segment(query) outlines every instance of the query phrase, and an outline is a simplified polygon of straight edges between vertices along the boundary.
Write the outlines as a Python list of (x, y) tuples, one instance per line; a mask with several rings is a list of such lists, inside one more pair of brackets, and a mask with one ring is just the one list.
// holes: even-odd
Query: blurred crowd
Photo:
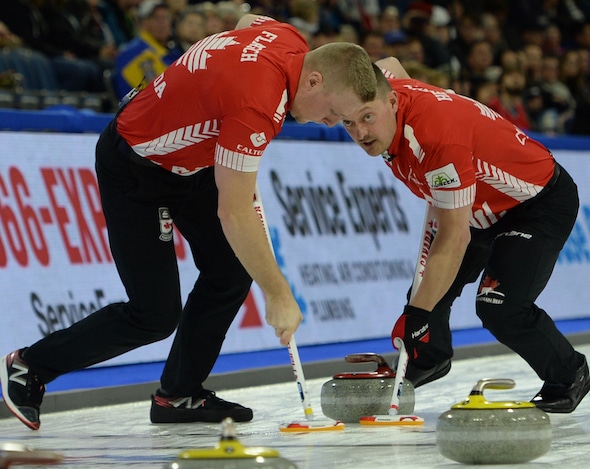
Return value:
[(446, 0), (434, 1), (398, 0), (238, 0), (198, 2), (193, 0), (2, 0), (0, 11), (0, 106), (39, 109), (57, 104), (67, 104), (107, 112), (115, 111), (118, 100), (131, 89), (156, 77), (194, 43), (209, 35), (233, 28), (243, 14), (263, 14), (292, 24), (306, 37), (312, 49), (328, 42), (349, 41), (362, 45), (374, 60), (389, 56), (397, 57), (412, 77), (477, 99), (523, 129), (549, 134), (590, 134), (590, 0)]

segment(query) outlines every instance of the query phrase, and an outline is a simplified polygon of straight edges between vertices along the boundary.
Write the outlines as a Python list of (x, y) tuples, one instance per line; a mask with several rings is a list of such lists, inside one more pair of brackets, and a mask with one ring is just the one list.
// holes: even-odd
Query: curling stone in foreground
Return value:
[(271, 448), (263, 447), (247, 447), (241, 444), (237, 438), (235, 423), (231, 418), (227, 418), (222, 421), (222, 433), (219, 443), (214, 448), (191, 449), (181, 452), (176, 460), (165, 465), (165, 469), (293, 469), (297, 469), (295, 464), (280, 456), (279, 452)]
[[(357, 423), (361, 417), (371, 415), (385, 415), (389, 413), (395, 379), (395, 373), (389, 366), (382, 356), (374, 353), (348, 354), (344, 360), (349, 363), (377, 362), (377, 367), (376, 371), (358, 372), (346, 372), (335, 374), (331, 380), (323, 384), (321, 391), (321, 404), (322, 412), (329, 418), (345, 422), (352, 422)], [(411, 414), (415, 407), (414, 388), (411, 382), (405, 380), (403, 384), (398, 414)]]
[(514, 464), (527, 462), (543, 455), (549, 451), (552, 437), (552, 430), (548, 415), (530, 402), (498, 401), (487, 401), (483, 395), (484, 389), (512, 389), (516, 383), (510, 379), (482, 379), (476, 384), (467, 398), (439, 416), (436, 429), (436, 440), (441, 455), (458, 462), (468, 464)]
[(25, 464), (30, 465), (43, 466), (60, 464), (64, 458), (60, 453), (44, 450), (34, 450), (21, 443), (4, 442), (0, 444), (0, 469), (8, 468), (14, 465), (21, 465)]

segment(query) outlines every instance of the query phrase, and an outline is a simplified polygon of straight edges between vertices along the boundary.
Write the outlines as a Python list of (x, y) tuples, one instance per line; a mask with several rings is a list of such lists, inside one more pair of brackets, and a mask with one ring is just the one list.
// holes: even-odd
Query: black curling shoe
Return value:
[(571, 384), (549, 383), (545, 383), (541, 389), (531, 401), (533, 403), (542, 410), (549, 413), (572, 413), (590, 390), (590, 375), (587, 361), (585, 356), (582, 365), (577, 369), (575, 382)]
[(417, 368), (410, 363), (407, 368), (405, 378), (413, 384), (414, 388), (418, 388), (418, 387), (443, 377), (448, 374), (451, 368), (451, 360), (448, 359), (433, 367), (426, 369)]

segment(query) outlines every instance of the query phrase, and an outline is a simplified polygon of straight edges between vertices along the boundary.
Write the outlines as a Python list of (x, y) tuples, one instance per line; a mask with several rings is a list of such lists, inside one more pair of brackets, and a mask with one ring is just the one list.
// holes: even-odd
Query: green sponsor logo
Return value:
[(432, 188), (437, 188), (449, 185), (457, 181), (456, 180), (456, 179), (450, 177), (444, 172), (439, 172), (441, 173), (434, 174), (431, 179), (431, 184), (430, 184)]

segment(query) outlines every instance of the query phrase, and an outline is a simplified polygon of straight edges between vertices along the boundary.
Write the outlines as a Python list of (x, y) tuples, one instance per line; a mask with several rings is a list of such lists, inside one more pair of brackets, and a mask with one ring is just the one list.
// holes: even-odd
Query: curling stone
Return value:
[[(389, 413), (395, 379), (395, 373), (390, 367), (382, 356), (374, 353), (348, 354), (344, 360), (349, 363), (356, 363), (377, 362), (377, 367), (376, 371), (356, 372), (346, 372), (335, 374), (331, 380), (323, 384), (321, 391), (321, 404), (322, 412), (329, 418), (346, 422), (358, 423), (361, 417), (371, 415), (385, 415)], [(415, 407), (414, 388), (411, 382), (406, 380), (403, 384), (399, 407), (399, 414), (411, 414)]]
[(237, 439), (235, 422), (230, 418), (226, 418), (221, 423), (221, 435), (219, 443), (214, 448), (189, 449), (180, 453), (175, 461), (165, 464), (164, 469), (297, 469), (296, 465), (287, 459), (280, 457), (279, 452), (271, 448), (263, 447), (246, 447)]
[(469, 396), (462, 402), (452, 406), (450, 410), (440, 415), (437, 422), (436, 433), (437, 445), (441, 454), (449, 459), (466, 464), (514, 464), (527, 462), (543, 455), (550, 449), (552, 434), (551, 424), (547, 414), (530, 402), (498, 401), (487, 401), (483, 395), (484, 389), (512, 389), (516, 383), (510, 379), (482, 379), (474, 386)]
[(30, 448), (23, 444), (19, 443), (4, 442), (0, 444), (0, 469), (8, 468), (14, 465), (19, 465), (23, 464), (32, 465), (56, 465), (61, 463), (64, 458), (61, 454), (45, 450), (35, 450)]

